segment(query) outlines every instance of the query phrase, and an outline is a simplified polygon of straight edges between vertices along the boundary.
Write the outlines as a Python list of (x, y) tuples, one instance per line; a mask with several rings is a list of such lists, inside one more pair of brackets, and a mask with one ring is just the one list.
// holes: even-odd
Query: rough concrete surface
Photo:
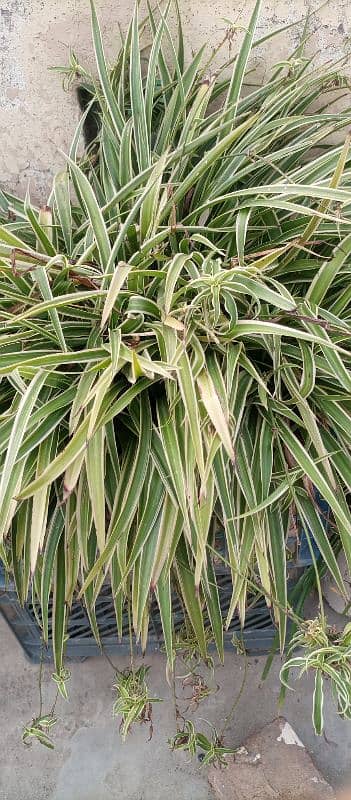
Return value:
[(215, 792), (216, 800), (333, 800), (335, 795), (331, 787), (317, 770), (304, 745), (287, 720), (281, 717), (267, 725), (257, 733), (247, 739), (236, 755), (228, 764), (227, 769), (210, 768), (209, 781)]
[[(45, 204), (50, 187), (52, 175), (64, 165), (64, 157), (60, 149), (67, 150), (78, 119), (78, 110), (74, 92), (65, 93), (62, 88), (62, 76), (49, 70), (50, 66), (67, 65), (70, 48), (74, 49), (82, 63), (90, 67), (93, 62), (88, 0), (2, 0), (0, 7), (0, 127), (1, 131), (0, 166), (0, 185), (14, 193), (24, 194), (29, 181), (32, 199)], [(229, 20), (245, 26), (254, 5), (254, 0), (243, 2), (236, 0), (202, 0), (200, 4), (189, 0), (180, 0), (185, 36), (187, 47), (195, 50), (206, 41), (210, 49), (222, 40)], [(350, 47), (351, 23), (351, 5), (349, 0), (331, 0), (311, 20), (312, 37), (307, 45), (308, 53), (317, 53), (316, 62), (339, 59), (346, 56)], [(289, 22), (298, 21), (310, 8), (315, 11), (321, 4), (320, 0), (295, 0), (294, 4), (287, 0), (263, 1), (257, 36), (261, 36)], [(125, 0), (117, 5), (114, 0), (95, 0), (109, 57), (113, 59), (119, 47), (118, 23), (125, 31), (135, 0)], [(273, 64), (288, 57), (296, 45), (302, 28), (301, 23), (254, 51), (251, 62), (261, 77), (269, 72)], [(238, 31), (232, 50), (233, 55), (243, 33)]]
[[(4, 620), (0, 616), (0, 685), (1, 689), (0, 720), (2, 739), (0, 754), (0, 800), (123, 800), (164, 800), (171, 794), (179, 800), (210, 800), (213, 796), (208, 784), (206, 770), (183, 754), (170, 752), (166, 741), (174, 732), (174, 722), (169, 690), (165, 678), (165, 660), (160, 654), (146, 658), (151, 667), (149, 684), (152, 692), (168, 701), (154, 706), (154, 737), (149, 743), (147, 727), (138, 727), (123, 745), (118, 734), (118, 723), (112, 716), (114, 673), (104, 658), (94, 658), (71, 665), (70, 702), (60, 701), (57, 708), (59, 720), (55, 734), (55, 751), (49, 751), (35, 743), (27, 749), (21, 742), (22, 727), (38, 712), (38, 666), (31, 665), (24, 657), (20, 647)], [(330, 697), (325, 702), (326, 738), (314, 736), (311, 720), (312, 680), (306, 678), (297, 685), (298, 692), (289, 694), (283, 712), (306, 747), (323, 777), (335, 785), (351, 784), (351, 765), (350, 760), (351, 724), (338, 719)], [(236, 747), (278, 715), (279, 676), (280, 661), (276, 658), (269, 678), (262, 685), (260, 676), (266, 659), (250, 657), (245, 687), (226, 735), (226, 744)], [(206, 719), (220, 729), (231, 705), (241, 686), (244, 667), (243, 658), (228, 651), (224, 667), (216, 668), (215, 680), (221, 689), (205, 701), (194, 715), (197, 725), (207, 732)], [(48, 665), (44, 671), (43, 691), (45, 709), (52, 703), (54, 688)], [(119, 668), (127, 665), (127, 659), (118, 659)]]

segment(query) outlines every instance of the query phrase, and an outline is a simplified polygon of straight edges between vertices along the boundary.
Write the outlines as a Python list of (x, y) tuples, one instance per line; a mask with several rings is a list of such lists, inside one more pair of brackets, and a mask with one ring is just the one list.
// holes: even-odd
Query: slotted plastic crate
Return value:
[[(42, 647), (40, 630), (32, 604), (28, 601), (23, 608), (19, 603), (14, 588), (11, 584), (6, 585), (4, 571), (0, 569), (0, 611), (7, 621), (24, 650), (29, 660), (35, 663), (40, 662)], [(245, 627), (242, 632), (238, 617), (234, 616), (229, 630), (225, 634), (225, 643), (231, 646), (233, 634), (237, 634), (242, 640), (248, 652), (268, 652), (273, 642), (276, 630), (264, 599), (260, 599), (252, 607), (248, 608)], [(128, 618), (126, 613), (123, 622), (123, 636), (121, 641), (118, 636), (113, 601), (110, 588), (106, 584), (96, 602), (96, 614), (103, 648), (110, 655), (129, 654)], [(79, 659), (99, 655), (101, 651), (91, 632), (88, 616), (83, 603), (75, 600), (69, 616), (68, 625), (68, 638), (66, 646), (66, 659)], [(151, 601), (148, 651), (158, 651), (162, 646), (162, 627), (156, 599)], [(216, 571), (222, 612), (224, 617), (229, 608), (232, 589), (231, 580), (227, 571)], [(173, 614), (176, 631), (183, 624), (183, 613), (178, 598), (173, 596)], [(44, 661), (52, 661), (52, 649), (50, 644), (43, 652)], [(51, 606), (49, 612), (49, 634), (51, 638)]]
[[(40, 661), (42, 650), (41, 634), (33, 605), (29, 602), (22, 608), (19, 602), (13, 585), (6, 583), (4, 571), (0, 561), (0, 611), (7, 621), (23, 648), (29, 660), (36, 663)], [(241, 639), (248, 653), (267, 653), (271, 648), (277, 631), (264, 598), (260, 598), (247, 608), (245, 628), (241, 629), (238, 616), (234, 616), (229, 629), (224, 635), (225, 646), (231, 647), (234, 633)], [(110, 586), (104, 585), (96, 602), (96, 615), (103, 649), (110, 655), (129, 654), (128, 616), (126, 611), (123, 621), (123, 635), (121, 641), (118, 637), (114, 606)], [(83, 602), (75, 600), (69, 615), (67, 632), (66, 659), (78, 659), (99, 655), (101, 651), (92, 634), (87, 613)], [(219, 556), (214, 566), (216, 574), (222, 615), (224, 619), (228, 611), (232, 592), (232, 583), (230, 573), (225, 564), (228, 557), (225, 547), (223, 532), (219, 532), (215, 550), (222, 553), (223, 562)], [(295, 518), (292, 525), (299, 526), (299, 544), (297, 548), (293, 534), (291, 546), (292, 557), (288, 565), (289, 584), (293, 585), (299, 576), (312, 562), (307, 536)], [(151, 600), (148, 651), (158, 651), (162, 646), (162, 626), (156, 598)], [(183, 623), (183, 611), (177, 595), (173, 596), (173, 615), (175, 630), (179, 630)], [(50, 643), (41, 656), (47, 661), (52, 661), (52, 648)], [(328, 506), (321, 505), (324, 526), (328, 526)], [(49, 641), (51, 638), (51, 605), (49, 611)], [(315, 554), (318, 559), (318, 550), (309, 532)]]

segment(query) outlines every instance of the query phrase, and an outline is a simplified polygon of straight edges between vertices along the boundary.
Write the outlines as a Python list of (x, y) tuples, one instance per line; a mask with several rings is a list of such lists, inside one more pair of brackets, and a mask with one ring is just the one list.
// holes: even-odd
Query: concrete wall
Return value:
[[(64, 158), (59, 149), (67, 150), (79, 115), (74, 92), (64, 93), (60, 76), (48, 70), (50, 66), (67, 64), (71, 47), (76, 51), (81, 62), (89, 65), (93, 64), (88, 0), (0, 0), (0, 123), (1, 137), (0, 160), (0, 185), (17, 193), (24, 193), (29, 180), (32, 198), (45, 203), (53, 173), (64, 164)], [(206, 40), (211, 48), (223, 38), (226, 25), (224, 18), (245, 25), (255, 0), (180, 0), (188, 48), (196, 48)], [(318, 52), (317, 60), (338, 59), (348, 53), (351, 37), (351, 0), (330, 0), (313, 18), (311, 27), (314, 32), (308, 46), (309, 53)], [(263, 2), (258, 31), (261, 35), (288, 22), (297, 21), (310, 9), (317, 10), (322, 0), (267, 0)], [(122, 4), (114, 0), (96, 0), (109, 56), (111, 60), (118, 47), (118, 23), (125, 29), (130, 16), (134, 0), (123, 0)], [(287, 57), (297, 42), (301, 25), (291, 29), (254, 53), (253, 63), (261, 74), (267, 72), (272, 64)]]

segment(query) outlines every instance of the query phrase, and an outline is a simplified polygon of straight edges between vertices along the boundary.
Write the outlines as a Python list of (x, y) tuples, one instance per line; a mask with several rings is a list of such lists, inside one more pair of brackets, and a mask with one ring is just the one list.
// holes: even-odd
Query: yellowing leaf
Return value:
[(109, 287), (104, 306), (101, 321), (101, 329), (104, 327), (112, 311), (118, 295), (133, 265), (126, 264), (122, 262), (119, 262), (116, 267)]
[(214, 427), (220, 438), (223, 445), (233, 463), (235, 459), (234, 450), (230, 433), (228, 422), (226, 418), (218, 395), (213, 382), (208, 372), (204, 369), (197, 378), (197, 382), (199, 387), (201, 398), (207, 413)]

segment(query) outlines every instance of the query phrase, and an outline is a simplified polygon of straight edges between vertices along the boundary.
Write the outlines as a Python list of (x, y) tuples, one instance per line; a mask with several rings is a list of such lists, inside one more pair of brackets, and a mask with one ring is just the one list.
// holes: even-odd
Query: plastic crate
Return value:
[[(51, 605), (49, 609), (49, 646), (43, 650), (40, 630), (33, 605), (29, 602), (22, 608), (19, 602), (13, 584), (6, 584), (4, 571), (0, 561), (0, 611), (7, 621), (23, 648), (28, 659), (37, 664), (42, 657), (45, 661), (52, 661), (53, 657), (51, 643)], [(228, 631), (224, 635), (225, 647), (231, 647), (234, 633), (242, 641), (249, 654), (269, 653), (276, 636), (276, 628), (264, 598), (260, 598), (247, 610), (244, 630), (241, 626), (238, 616), (234, 615)], [(110, 586), (104, 585), (96, 602), (96, 616), (103, 648), (108, 655), (129, 654), (129, 644), (128, 619), (126, 612), (123, 621), (123, 634), (120, 640), (118, 635), (114, 607)], [(66, 658), (71, 660), (100, 655), (101, 651), (92, 634), (87, 613), (83, 602), (75, 600), (69, 615), (67, 631)], [(292, 557), (288, 564), (288, 584), (293, 585), (301, 574), (312, 562), (308, 538), (297, 519), (292, 519), (292, 527), (298, 529), (298, 537), (292, 536), (291, 547)], [(216, 574), (222, 615), (224, 619), (229, 609), (232, 592), (232, 584), (230, 572), (224, 563), (228, 560), (223, 532), (219, 531), (216, 537), (216, 551), (222, 553), (214, 565)], [(156, 599), (151, 600), (148, 651), (159, 651), (163, 644), (161, 619)], [(183, 622), (183, 610), (175, 594), (173, 600), (173, 617), (175, 630), (179, 630)], [(328, 526), (329, 508), (319, 496), (318, 500), (324, 525)], [(309, 533), (315, 555), (318, 559), (319, 552), (310, 531)]]
[[(4, 573), (0, 568), (0, 610), (20, 643), (28, 659), (37, 664), (41, 659), (50, 662), (53, 657), (51, 644), (43, 650), (40, 630), (33, 607), (30, 602), (21, 607), (14, 588), (11, 584), (6, 585)], [(248, 653), (263, 653), (269, 651), (272, 645), (276, 631), (270, 612), (262, 597), (253, 606), (248, 608), (245, 626), (242, 631), (238, 617), (234, 616), (229, 629), (225, 634), (225, 645), (232, 648), (232, 638), (235, 633), (242, 641)], [(129, 654), (128, 618), (126, 613), (123, 622), (123, 632), (122, 641), (118, 637), (114, 608), (110, 587), (106, 585), (102, 589), (96, 604), (96, 615), (103, 647), (110, 656)], [(79, 659), (100, 655), (101, 651), (92, 634), (87, 614), (83, 602), (74, 601), (68, 620), (68, 639), (66, 645), (66, 659)], [(156, 599), (151, 601), (148, 652), (157, 651), (162, 647), (162, 627)], [(224, 617), (229, 608), (232, 590), (231, 580), (227, 570), (216, 570), (222, 613)], [(173, 599), (173, 616), (176, 631), (183, 624), (183, 611), (176, 595)], [(51, 638), (51, 605), (49, 611), (49, 643)]]

